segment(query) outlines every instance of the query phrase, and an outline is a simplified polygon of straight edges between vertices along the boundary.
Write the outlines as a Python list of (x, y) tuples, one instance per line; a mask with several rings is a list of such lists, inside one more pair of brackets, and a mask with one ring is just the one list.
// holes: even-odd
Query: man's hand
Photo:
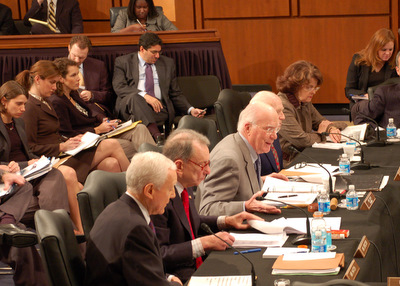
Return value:
[[(210, 250), (217, 250), (221, 251), (226, 249), (228, 247), (227, 244), (222, 241), (213, 235), (207, 235), (209, 236), (204, 236), (200, 238), (200, 240), (205, 251)], [(218, 232), (216, 235), (228, 243), (232, 245), (234, 241), (235, 240), (233, 236), (226, 232), (221, 231), (223, 232)]]
[(183, 285), (181, 281), (178, 277), (174, 276), (172, 277), (171, 278), (171, 282), (176, 282), (180, 284), (181, 285)]
[(288, 176), (282, 175), (284, 174), (276, 173), (275, 172), (268, 175), (268, 176), (273, 178), (280, 179), (285, 181), (289, 181), (290, 180), (286, 177)]
[(193, 108), (190, 112), (192, 116), (200, 118), (204, 117), (204, 116), (206, 113), (206, 111), (201, 109), (195, 108)]
[(257, 196), (262, 196), (264, 192), (260, 191), (255, 194), (247, 201), (245, 203), (245, 207), (246, 211), (251, 212), (260, 212), (273, 214), (277, 214), (281, 213), (281, 210), (275, 207), (256, 200)]
[(3, 174), (2, 179), (4, 183), (4, 190), (6, 190), (10, 188), (14, 183), (18, 185), (22, 185), (25, 184), (25, 180), (23, 176), (11, 173), (5, 173), (7, 174)]
[(338, 128), (334, 127), (332, 127), (329, 131), (329, 133), (333, 133), (334, 134), (329, 134), (329, 136), (332, 140), (332, 141), (336, 143), (340, 143), (341, 141), (341, 132)]
[(241, 229), (245, 229), (250, 228), (250, 225), (248, 224), (243, 224), (243, 221), (246, 220), (259, 220), (264, 221), (263, 219), (253, 214), (251, 214), (244, 211), (240, 213), (233, 216), (228, 216), (225, 218), (225, 222), (226, 226), (230, 228)]
[(45, 1), (43, 0), (37, 0), (37, 2), (39, 5), (43, 5), (41, 4)]
[(92, 92), (91, 92), (87, 90), (84, 90), (79, 94), (80, 98), (86, 102), (87, 102), (92, 99)]
[(12, 173), (16, 173), (16, 172), (20, 171), (20, 169), (19, 164), (14, 161), (11, 161), (8, 165), (9, 170), (8, 171)]
[(163, 107), (161, 102), (156, 98), (150, 95), (146, 94), (144, 97), (144, 98), (149, 105), (152, 106), (153, 110), (157, 113), (159, 113)]

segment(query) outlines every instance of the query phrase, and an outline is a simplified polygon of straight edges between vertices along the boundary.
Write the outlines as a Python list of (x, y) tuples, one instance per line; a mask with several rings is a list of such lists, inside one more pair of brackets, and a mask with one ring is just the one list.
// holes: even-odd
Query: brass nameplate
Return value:
[(344, 279), (351, 280), (355, 280), (360, 270), (360, 268), (354, 259), (353, 259), (348, 268), (343, 278)]
[(360, 208), (362, 210), (370, 210), (374, 203), (376, 199), (376, 197), (371, 193), (373, 192), (369, 192), (363, 202)]
[(355, 252), (354, 257), (359, 258), (365, 258), (366, 255), (368, 251), (370, 244), (370, 243), (366, 236), (364, 235), (361, 240)]

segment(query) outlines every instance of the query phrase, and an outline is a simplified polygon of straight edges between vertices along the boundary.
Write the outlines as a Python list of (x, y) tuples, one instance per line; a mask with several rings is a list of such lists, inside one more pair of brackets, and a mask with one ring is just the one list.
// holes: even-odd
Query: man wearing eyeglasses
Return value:
[[(239, 115), (238, 128), (238, 132), (227, 136), (215, 146), (211, 153), (211, 172), (199, 187), (201, 196), (199, 210), (200, 214), (207, 215), (233, 215), (243, 211), (273, 213), (273, 214), (280, 213), (280, 210), (275, 207), (256, 200), (256, 197), (263, 194), (261, 190), (262, 185), (261, 176), (261, 161), (259, 155), (270, 151), (271, 146), (276, 138), (280, 127), (280, 122), (277, 113), (273, 107), (261, 102), (256, 102), (247, 106)], [(270, 175), (279, 178), (284, 178), (279, 174), (272, 174)]]
[[(209, 140), (203, 135), (192, 130), (178, 129), (169, 136), (163, 148), (164, 155), (173, 161), (177, 168), (177, 183), (175, 187), (175, 198), (171, 199), (167, 206), (163, 215), (152, 216), (160, 246), (166, 272), (173, 274), (179, 278), (184, 284), (201, 264), (206, 253), (212, 250), (225, 250), (228, 246), (214, 236), (206, 234), (200, 227), (202, 223), (206, 223), (216, 232), (222, 229), (229, 228), (246, 229), (249, 225), (242, 224), (244, 219), (262, 219), (249, 213), (243, 212), (233, 216), (200, 216), (195, 207), (193, 194), (191, 187), (199, 185), (210, 172), (209, 159)], [(229, 243), (233, 243), (234, 238), (226, 232), (219, 232), (218, 235)]]
[(139, 40), (139, 52), (133, 53), (116, 58), (115, 62), (113, 82), (113, 88), (117, 95), (116, 110), (120, 118), (126, 120), (141, 120), (148, 128), (150, 132), (155, 139), (161, 134), (157, 125), (162, 125), (165, 123), (168, 127), (172, 125), (176, 112), (184, 114), (189, 114), (196, 117), (204, 117), (204, 111), (191, 106), (180, 90), (177, 81), (174, 60), (162, 55), (162, 41), (156, 34), (148, 32), (142, 35)]

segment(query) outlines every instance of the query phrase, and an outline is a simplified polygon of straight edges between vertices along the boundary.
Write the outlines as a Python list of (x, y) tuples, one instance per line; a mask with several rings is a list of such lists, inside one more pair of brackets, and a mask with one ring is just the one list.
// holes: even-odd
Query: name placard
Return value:
[(390, 286), (399, 286), (400, 284), (400, 277), (388, 277), (387, 280), (387, 285)]
[(394, 181), (400, 181), (400, 166), (399, 169), (398, 169), (394, 178)]
[(363, 202), (360, 208), (362, 210), (370, 210), (376, 199), (376, 197), (371, 193), (373, 192), (369, 192)]
[(353, 259), (348, 268), (346, 271), (345, 275), (344, 275), (343, 279), (351, 280), (355, 280), (360, 270), (360, 268), (354, 259)]
[(355, 252), (354, 257), (359, 258), (365, 258), (366, 255), (368, 251), (370, 244), (369, 240), (367, 239), (366, 235), (364, 235), (361, 240)]

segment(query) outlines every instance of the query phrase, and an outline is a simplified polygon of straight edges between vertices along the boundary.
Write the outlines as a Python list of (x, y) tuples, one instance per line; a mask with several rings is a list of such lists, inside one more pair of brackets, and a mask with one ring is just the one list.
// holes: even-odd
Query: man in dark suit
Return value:
[[(209, 162), (209, 140), (203, 135), (192, 130), (178, 129), (169, 136), (163, 148), (163, 153), (169, 158), (174, 161), (177, 168), (177, 182), (175, 186), (175, 198), (171, 199), (163, 215), (152, 216), (156, 231), (157, 237), (160, 243), (163, 260), (167, 272), (175, 275), (181, 279), (183, 283), (187, 281), (202, 262), (202, 257), (210, 250), (225, 250), (227, 245), (212, 235), (207, 235), (200, 227), (203, 222), (216, 232), (220, 229), (228, 228), (247, 229), (249, 225), (242, 224), (244, 219), (262, 219), (254, 215), (244, 212), (231, 217), (200, 216), (195, 208), (193, 192), (190, 188), (198, 185), (210, 173)], [(216, 234), (229, 243), (233, 243), (234, 238), (226, 232), (220, 232)]]
[(175, 198), (174, 186), (177, 179), (175, 164), (163, 155), (155, 152), (137, 153), (132, 159), (131, 163), (126, 173), (127, 191), (116, 201), (110, 204), (98, 217), (90, 233), (87, 245), (86, 259), (87, 265), (86, 285), (139, 285), (144, 286), (149, 285), (182, 285), (178, 278), (172, 275), (167, 278), (173, 281), (168, 281), (165, 275), (158, 242), (154, 230), (154, 226), (150, 219), (150, 215), (162, 214), (170, 198)]
[[(283, 160), (281, 147), (279, 142), (279, 138), (276, 138), (271, 146), (270, 152), (266, 153), (260, 154), (261, 162), (261, 176), (265, 176), (275, 172), (279, 172), (283, 167)], [(268, 91), (260, 91), (251, 99), (250, 104), (259, 101), (269, 105), (273, 107), (277, 113), (279, 119), (281, 123), (285, 118), (283, 111), (284, 108), (281, 100), (275, 93)]]
[[(68, 34), (83, 33), (83, 24), (81, 12), (79, 6), (79, 2), (76, 0), (32, 0), (32, 6), (26, 14), (24, 18), (24, 24), (27, 26), (32, 26), (31, 31), (32, 34), (52, 34), (57, 33)], [(37, 24), (32, 25), (29, 20), (29, 18), (35, 19), (49, 23), (49, 13), (48, 8), (50, 5), (54, 5), (55, 13), (55, 28), (51, 29), (47, 26), (41, 24)]]
[(127, 120), (131, 119), (135, 120), (141, 120), (148, 128), (155, 140), (160, 133), (157, 124), (162, 125), (165, 123), (168, 127), (172, 125), (176, 112), (183, 114), (190, 114), (197, 117), (201, 117), (206, 113), (202, 110), (192, 107), (182, 93), (177, 82), (174, 61), (170, 58), (161, 55), (162, 41), (155, 33), (144, 33), (139, 40), (139, 52), (129, 54), (116, 58), (113, 79), (113, 88), (117, 95), (116, 108), (116, 112), (121, 119)]
[(115, 97), (112, 91), (112, 89), (108, 71), (104, 62), (100, 60), (90, 57), (88, 55), (92, 48), (91, 40), (85, 35), (78, 35), (71, 38), (68, 48), (69, 53), (67, 57), (80, 65), (79, 68), (81, 77), (80, 80), (80, 97), (82, 98), (92, 111), (93, 115), (95, 116), (99, 113), (108, 117), (112, 115), (111, 112), (115, 103)]
[(7, 6), (3, 4), (0, 4), (0, 35), (18, 35), (19, 33), (15, 25), (14, 21), (12, 17), (12, 13), (11, 9)]

